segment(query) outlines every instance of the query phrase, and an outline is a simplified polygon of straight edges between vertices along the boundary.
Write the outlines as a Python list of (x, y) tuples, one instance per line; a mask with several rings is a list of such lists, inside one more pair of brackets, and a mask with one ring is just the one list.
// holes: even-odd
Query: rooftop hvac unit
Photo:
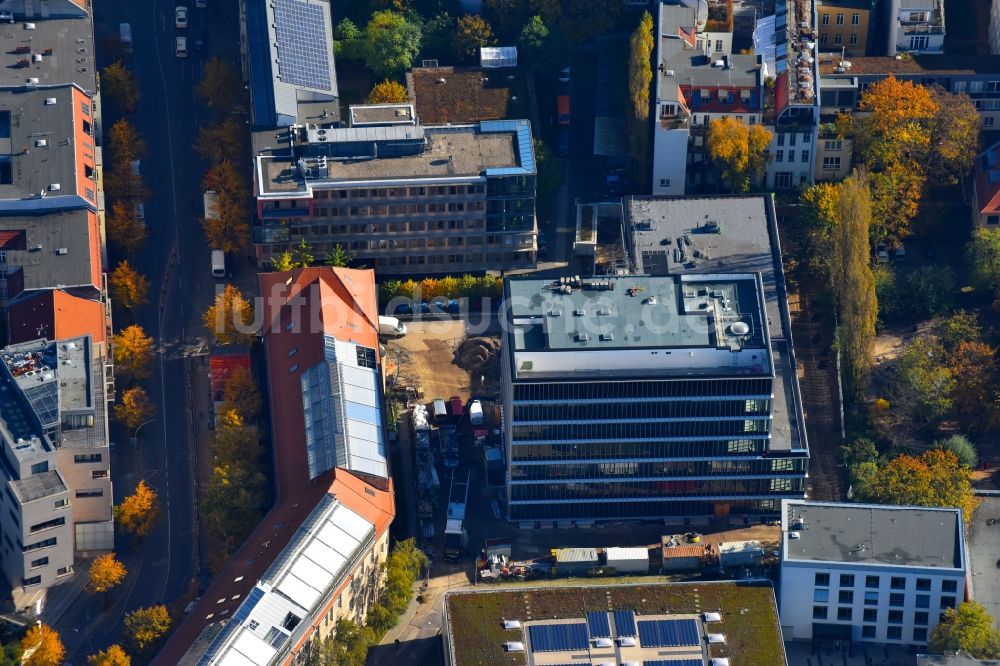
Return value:
[(57, 98), (51, 97), (49, 98), (45, 98), (44, 103), (46, 105), (56, 105), (57, 103)]
[(24, 24), (25, 31), (26, 30), (35, 30), (35, 27), (36, 29), (35, 23), (29, 22)]
[(49, 191), (58, 191), (61, 189), (61, 185), (58, 183), (53, 183), (49, 185)]
[(47, 146), (47, 140), (45, 139), (37, 139), (35, 143), (36, 147), (43, 147)]
[(62, 247), (63, 248), (59, 248), (56, 250), (56, 254), (61, 256), (69, 254), (68, 253), (68, 248)]
[(31, 77), (27, 79), (27, 84), (30, 85), (36, 85), (39, 83), (39, 79), (34, 77)]
[(33, 54), (32, 58), (33, 62), (40, 62), (43, 60), (43, 56), (40, 54)]

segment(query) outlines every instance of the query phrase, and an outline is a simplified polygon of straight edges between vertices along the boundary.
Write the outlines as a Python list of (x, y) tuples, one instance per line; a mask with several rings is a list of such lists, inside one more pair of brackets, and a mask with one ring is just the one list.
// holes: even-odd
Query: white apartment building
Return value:
[(921, 53), (944, 53), (945, 20), (944, 9), (944, 0), (891, 0), (891, 15), (893, 19), (889, 25), (888, 55), (894, 55), (898, 51)]
[(848, 641), (919, 646), (926, 646), (931, 629), (938, 624), (943, 610), (959, 605), (967, 596), (967, 562), (961, 510), (955, 509), (783, 500), (782, 507), (781, 569), (779, 607), (784, 640)]
[(3, 448), (0, 471), (4, 485), (3, 502), (7, 511), (0, 512), (0, 550), (3, 572), (14, 590), (15, 603), (22, 607), (42, 598), (40, 593), (73, 572), (74, 551), (89, 552), (113, 549), (112, 491), (107, 430), (103, 355), (93, 351), (89, 335), (55, 342), (40, 340), (9, 346), (0, 351), (0, 434)]

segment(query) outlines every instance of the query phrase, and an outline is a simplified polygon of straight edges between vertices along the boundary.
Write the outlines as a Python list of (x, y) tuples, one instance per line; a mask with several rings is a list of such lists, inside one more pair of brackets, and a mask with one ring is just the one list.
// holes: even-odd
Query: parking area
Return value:
[(974, 599), (983, 604), (994, 618), (1000, 617), (1000, 576), (997, 568), (1000, 555), (1000, 495), (980, 496), (981, 504), (967, 530), (967, 549), (972, 572), (972, 594)]

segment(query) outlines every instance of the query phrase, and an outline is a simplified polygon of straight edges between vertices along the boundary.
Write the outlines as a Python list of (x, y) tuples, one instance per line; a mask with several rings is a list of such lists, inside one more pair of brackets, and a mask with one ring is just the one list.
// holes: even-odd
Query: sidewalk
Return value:
[[(396, 626), (387, 632), (379, 645), (371, 648), (367, 661), (367, 666), (419, 666), (426, 663), (431, 650), (439, 643), (438, 637), (442, 632), (444, 616), (444, 596), (449, 590), (470, 589), (467, 576), (463, 570), (453, 574), (432, 578), (429, 587), (423, 594), (425, 599), (424, 603), (416, 602), (416, 596), (420, 591), (422, 583), (418, 582), (414, 587), (414, 598)], [(395, 644), (397, 638), (400, 642), (397, 648)]]

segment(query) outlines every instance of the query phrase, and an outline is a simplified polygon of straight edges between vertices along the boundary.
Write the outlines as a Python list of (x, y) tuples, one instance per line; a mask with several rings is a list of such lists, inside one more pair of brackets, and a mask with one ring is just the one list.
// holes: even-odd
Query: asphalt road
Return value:
[[(157, 410), (153, 421), (142, 427), (140, 445), (132, 449), (127, 432), (111, 430), (118, 444), (111, 455), (116, 504), (143, 478), (158, 492), (164, 511), (158, 525), (142, 544), (133, 544), (119, 534), (117, 552), (130, 571), (125, 583), (111, 595), (111, 608), (102, 612), (102, 600), (82, 596), (58, 624), (73, 629), (62, 634), (70, 660), (121, 640), (122, 617), (135, 608), (170, 602), (183, 593), (198, 574), (193, 478), (193, 454), (188, 436), (188, 399), (184, 357), (209, 340), (199, 318), (212, 300), (215, 283), (210, 274), (210, 254), (198, 221), (202, 213), (200, 182), (205, 166), (192, 148), (199, 122), (208, 115), (193, 94), (207, 56), (220, 54), (238, 61), (238, 34), (235, 3), (212, 2), (210, 9), (196, 9), (193, 2), (188, 3), (191, 27), (206, 32), (207, 52), (192, 52), (187, 60), (174, 57), (174, 37), (185, 32), (174, 28), (174, 0), (95, 0), (95, 29), (102, 65), (109, 59), (99, 46), (113, 40), (121, 22), (130, 22), (135, 46), (130, 62), (142, 95), (131, 120), (149, 147), (142, 161), (142, 174), (151, 193), (144, 206), (150, 237), (135, 265), (151, 279), (150, 304), (135, 314), (135, 320), (157, 339), (158, 351), (151, 379), (144, 383)], [(104, 117), (105, 133), (114, 119)]]

